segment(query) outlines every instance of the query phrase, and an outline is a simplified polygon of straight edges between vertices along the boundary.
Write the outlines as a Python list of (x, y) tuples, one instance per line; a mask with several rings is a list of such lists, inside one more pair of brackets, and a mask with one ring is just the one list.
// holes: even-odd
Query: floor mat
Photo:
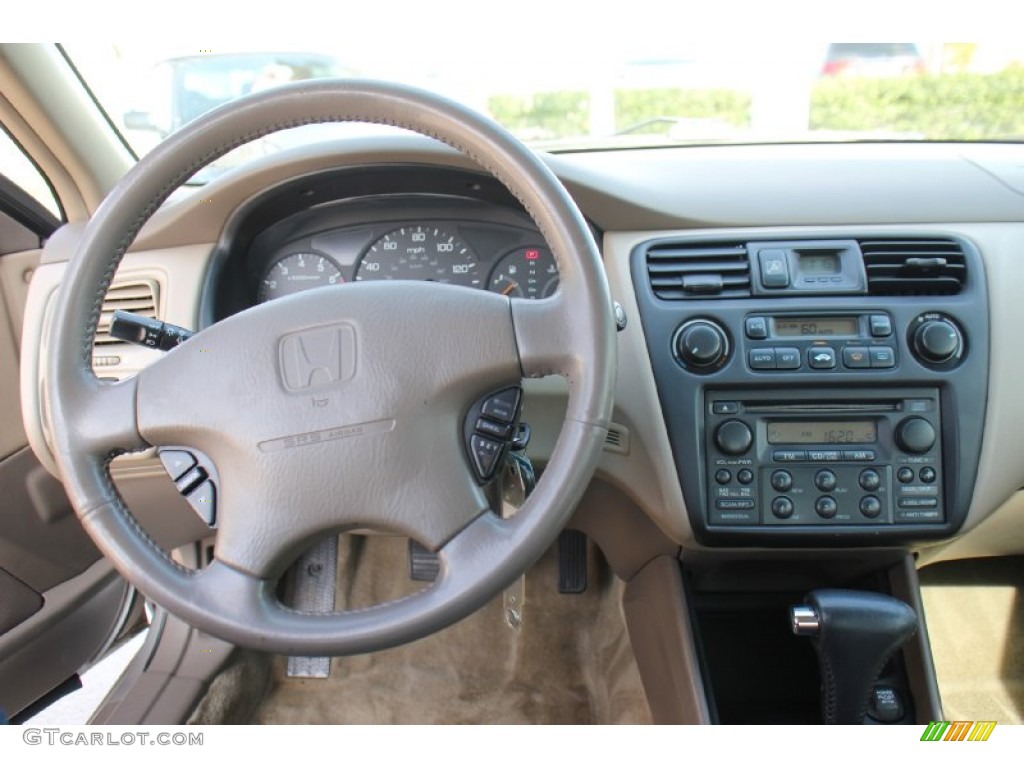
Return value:
[[(505, 626), (500, 596), (460, 623), (418, 642), (379, 653), (332, 660), (331, 676), (325, 680), (287, 679), (284, 659), (274, 659), (271, 689), (253, 718), (259, 723), (455, 724), (464, 723), (645, 723), (651, 720), (621, 612), (622, 583), (613, 577), (597, 551), (591, 547), (589, 589), (581, 595), (562, 595), (557, 592), (557, 556), (551, 550), (528, 572), (523, 627), (518, 633)], [(344, 536), (339, 553), (338, 607), (357, 607), (393, 599), (423, 586), (407, 579), (406, 542), (401, 538)]]
[(947, 562), (929, 566), (920, 572), (923, 600), (945, 719), (950, 720), (993, 720), (1003, 723), (1021, 724), (1024, 720), (1024, 556)]

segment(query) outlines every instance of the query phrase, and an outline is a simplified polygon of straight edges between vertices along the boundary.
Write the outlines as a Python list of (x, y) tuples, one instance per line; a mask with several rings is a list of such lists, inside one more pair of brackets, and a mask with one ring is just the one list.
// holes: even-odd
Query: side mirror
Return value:
[(144, 111), (135, 110), (124, 113), (123, 117), (125, 129), (131, 130), (157, 132), (164, 137), (167, 133), (164, 129), (156, 125), (150, 112)]

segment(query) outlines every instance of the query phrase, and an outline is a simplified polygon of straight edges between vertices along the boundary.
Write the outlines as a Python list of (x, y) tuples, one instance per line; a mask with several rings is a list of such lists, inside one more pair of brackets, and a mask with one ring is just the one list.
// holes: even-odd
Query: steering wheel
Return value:
[[(67, 492), (86, 531), (122, 575), (153, 601), (197, 628), (241, 646), (290, 655), (346, 655), (402, 644), (443, 628), (480, 607), (537, 559), (562, 529), (597, 465), (610, 416), (615, 359), (612, 304), (596, 245), (579, 211), (552, 171), (501, 126), (451, 101), (413, 88), (369, 81), (312, 81), (255, 94), (209, 112), (169, 137), (123, 178), (93, 216), (65, 273), (50, 330), (46, 386), (51, 441)], [(238, 146), (278, 130), (314, 123), (348, 121), (386, 124), (433, 137), (464, 153), (503, 183), (528, 211), (551, 248), (560, 270), (560, 290), (550, 299), (527, 301), (435, 283), (373, 282), (323, 288), (261, 304), (207, 328), (130, 379), (115, 383), (100, 382), (91, 370), (92, 344), (103, 299), (122, 257), (141, 228), (169, 194), (205, 165)], [(307, 547), (328, 533), (358, 528), (382, 529), (411, 537), (439, 554), (441, 570), (432, 586), (401, 600), (353, 611), (312, 615), (281, 605), (274, 587), (285, 569)], [(516, 516), (504, 520), (492, 511), (467, 457), (461, 426), (472, 403), (488, 393), (549, 373), (567, 377), (570, 391), (566, 418), (542, 479)], [(219, 474), (215, 559), (201, 571), (181, 567), (147, 536), (121, 500), (108, 470), (114, 455), (160, 445), (188, 445), (210, 456)], [(320, 355), (327, 375), (294, 376), (295, 364), (287, 361), (298, 343), (308, 358)]]

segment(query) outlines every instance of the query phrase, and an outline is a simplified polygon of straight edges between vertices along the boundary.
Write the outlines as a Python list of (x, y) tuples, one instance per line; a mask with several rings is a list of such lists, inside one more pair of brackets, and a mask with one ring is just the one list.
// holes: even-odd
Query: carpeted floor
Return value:
[[(283, 658), (271, 659), (268, 692), (262, 697), (252, 695), (268, 680), (263, 661), (254, 655), (238, 656), (218, 679), (192, 719), (199, 722), (410, 724), (498, 723), (503, 724), (560, 723), (648, 723), (650, 716), (621, 612), (622, 583), (613, 577), (597, 550), (591, 547), (588, 591), (578, 595), (562, 595), (557, 592), (557, 557), (550, 551), (527, 573), (523, 627), (518, 633), (505, 626), (500, 596), (473, 615), (442, 632), (409, 645), (374, 654), (332, 660), (331, 676), (325, 680), (288, 679)], [(352, 608), (391, 599), (423, 587), (407, 578), (406, 541), (401, 538), (346, 536), (340, 540), (337, 608)], [(252, 711), (254, 698), (260, 705)]]
[(1024, 556), (946, 562), (926, 567), (920, 573), (924, 606), (945, 718), (949, 720), (995, 720), (1001, 723), (1024, 724)]

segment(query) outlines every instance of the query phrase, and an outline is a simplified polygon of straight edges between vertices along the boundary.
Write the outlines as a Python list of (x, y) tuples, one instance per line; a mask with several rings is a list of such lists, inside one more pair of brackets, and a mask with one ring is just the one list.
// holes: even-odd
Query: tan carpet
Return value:
[(995, 720), (1001, 723), (1024, 724), (1024, 557), (947, 562), (929, 566), (920, 572), (924, 605), (945, 720)]
[[(523, 629), (515, 633), (504, 624), (500, 597), (455, 626), (410, 645), (374, 654), (333, 660), (331, 676), (326, 680), (296, 680), (284, 676), (284, 659), (274, 659), (270, 691), (253, 717), (256, 723), (436, 724), (441, 723), (647, 723), (651, 719), (621, 613), (622, 583), (613, 577), (596, 549), (591, 548), (590, 588), (582, 595), (560, 595), (557, 591), (557, 559), (551, 551), (527, 574)], [(356, 607), (392, 599), (423, 586), (408, 579), (404, 538), (345, 536), (340, 544), (338, 607)]]

